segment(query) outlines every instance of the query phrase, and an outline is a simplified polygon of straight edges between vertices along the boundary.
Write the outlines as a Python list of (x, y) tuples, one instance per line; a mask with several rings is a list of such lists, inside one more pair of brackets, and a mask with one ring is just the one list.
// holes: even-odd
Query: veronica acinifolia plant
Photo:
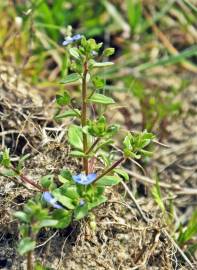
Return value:
[[(104, 94), (105, 82), (101, 74), (100, 70), (114, 64), (103, 60), (114, 53), (114, 48), (109, 48), (102, 50), (102, 43), (98, 43), (93, 39), (87, 39), (78, 33), (77, 35), (67, 37), (63, 43), (67, 51), (70, 69), (68, 75), (60, 82), (63, 84), (77, 84), (76, 89), (79, 86), (78, 96), (73, 96), (65, 89), (56, 96), (57, 103), (59, 112), (55, 117), (57, 121), (69, 117), (73, 118), (72, 124), (68, 128), (67, 138), (71, 149), (70, 156), (77, 158), (81, 161), (82, 165), (73, 172), (64, 167), (54, 182), (54, 175), (49, 175), (42, 177), (39, 184), (33, 186), (38, 189), (39, 193), (34, 200), (30, 200), (25, 206), (23, 211), (16, 212), (16, 216), (21, 220), (21, 233), (22, 239), (19, 245), (19, 252), (22, 254), (28, 253), (28, 270), (32, 270), (32, 256), (31, 251), (36, 247), (36, 236), (40, 229), (44, 227), (65, 228), (74, 220), (79, 220), (86, 216), (92, 209), (105, 202), (107, 198), (105, 195), (105, 187), (116, 185), (123, 179), (128, 180), (128, 175), (121, 167), (122, 163), (129, 159), (136, 159), (138, 160), (151, 154), (147, 148), (153, 139), (154, 135), (145, 131), (140, 133), (136, 133), (128, 132), (124, 135), (122, 149), (115, 154), (109, 153), (115, 143), (113, 138), (119, 130), (119, 125), (107, 122), (106, 112), (111, 105), (115, 104), (114, 99)], [(30, 183), (27, 177), (22, 174), (21, 169), (14, 168), (10, 161), (8, 152), (6, 150), (1, 157), (1, 164), (4, 169), (4, 176), (6, 172), (20, 178), (24, 182)]]

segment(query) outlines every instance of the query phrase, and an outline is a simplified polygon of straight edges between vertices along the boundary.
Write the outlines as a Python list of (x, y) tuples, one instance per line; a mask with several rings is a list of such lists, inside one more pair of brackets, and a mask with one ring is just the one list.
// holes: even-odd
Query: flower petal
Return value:
[(50, 192), (44, 192), (42, 196), (42, 197), (46, 202), (50, 202), (53, 198)]
[(60, 204), (56, 203), (53, 203), (53, 207), (59, 209), (63, 209), (63, 208)]
[(79, 34), (77, 34), (72, 37), (72, 38), (74, 41), (79, 40), (83, 37)]
[(48, 203), (54, 207), (54, 208), (63, 209), (63, 207), (59, 204), (58, 204), (56, 199), (54, 198), (50, 192), (44, 192), (42, 196), (43, 199)]
[(82, 206), (86, 203), (85, 202), (83, 199), (80, 199), (79, 205)]
[(94, 57), (95, 56), (99, 54), (97, 52), (93, 50), (91, 53)]
[(88, 181), (89, 181), (93, 182), (96, 178), (96, 173), (90, 173), (92, 174), (88, 174), (87, 177)]
[(85, 174), (81, 173), (81, 174), (74, 176), (73, 175), (73, 180), (77, 183), (84, 185), (87, 185), (93, 182), (96, 178), (96, 174), (94, 173), (90, 174), (86, 176)]
[(63, 46), (67, 46), (70, 42), (69, 42), (65, 40), (62, 44)]
[(68, 46), (67, 45), (73, 42), (81, 39), (83, 37), (79, 34), (77, 34), (72, 37), (66, 37), (65, 41), (61, 44), (64, 46)]
[(73, 180), (78, 183), (81, 182), (81, 174), (73, 176), (72, 175)]

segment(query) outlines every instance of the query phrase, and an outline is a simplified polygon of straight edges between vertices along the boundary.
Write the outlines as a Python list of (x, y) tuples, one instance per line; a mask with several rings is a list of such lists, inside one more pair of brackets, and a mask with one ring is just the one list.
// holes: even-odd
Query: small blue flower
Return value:
[(85, 202), (83, 199), (80, 199), (79, 205), (82, 206), (86, 203)]
[(76, 183), (84, 185), (87, 185), (93, 182), (96, 178), (96, 174), (94, 173), (93, 173), (86, 175), (82, 173), (81, 174), (74, 176), (73, 175), (73, 179)]
[(90, 53), (94, 56), (97, 56), (99, 54), (94, 50)]
[(44, 200), (55, 208), (59, 209), (63, 209), (63, 207), (58, 203), (57, 202), (57, 201), (52, 195), (50, 192), (44, 192), (42, 196), (42, 197)]
[(72, 37), (66, 37), (65, 41), (61, 44), (65, 46), (66, 46), (71, 43), (75, 41), (79, 40), (83, 37), (79, 34), (77, 34)]

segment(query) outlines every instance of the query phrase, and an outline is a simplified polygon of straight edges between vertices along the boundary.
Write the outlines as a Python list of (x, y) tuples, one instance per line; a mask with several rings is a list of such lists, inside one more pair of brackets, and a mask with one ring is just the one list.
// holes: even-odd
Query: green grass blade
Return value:
[(194, 11), (197, 13), (197, 7), (194, 6), (191, 2), (187, 0), (183, 0), (186, 4), (187, 5)]
[(193, 46), (176, 55), (170, 56), (169, 57), (165, 57), (154, 62), (150, 62), (143, 64), (142, 64), (135, 68), (136, 71), (140, 72), (145, 70), (148, 69), (158, 66), (170, 65), (179, 63), (186, 59), (190, 57), (195, 56), (197, 55), (197, 46)]
[(118, 25), (122, 28), (123, 31), (125, 31), (129, 32), (130, 30), (130, 28), (126, 21), (124, 19), (122, 15), (121, 14), (113, 4), (107, 1), (103, 0), (102, 2), (104, 6), (108, 12), (117, 24)]

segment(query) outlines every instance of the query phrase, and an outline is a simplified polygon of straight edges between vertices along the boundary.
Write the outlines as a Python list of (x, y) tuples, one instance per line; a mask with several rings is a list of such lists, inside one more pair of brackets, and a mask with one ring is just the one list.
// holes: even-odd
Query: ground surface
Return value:
[[(190, 269), (165, 233), (169, 228), (166, 221), (162, 216), (161, 211), (150, 195), (150, 187), (154, 184), (152, 170), (156, 167), (159, 174), (163, 196), (166, 200), (172, 192), (175, 209), (175, 218), (181, 217), (185, 223), (195, 207), (197, 182), (196, 151), (197, 142), (196, 131), (197, 113), (196, 109), (197, 99), (197, 93), (194, 80), (179, 96), (184, 102), (182, 115), (168, 126), (169, 135), (163, 141), (169, 148), (157, 145), (154, 157), (146, 166), (147, 176), (141, 178), (142, 172), (133, 165), (127, 165), (127, 170), (133, 173), (132, 180), (127, 186), (137, 194), (137, 201), (148, 220), (148, 224), (143, 220), (129, 196), (122, 185), (112, 190), (108, 189), (107, 194), (110, 200), (104, 205), (94, 211), (96, 224), (96, 228), (92, 230), (91, 225), (92, 217), (88, 218), (81, 222), (72, 224), (69, 228), (61, 231), (49, 230), (42, 230), (38, 238), (38, 246), (35, 257), (55, 269), (81, 270), (92, 269), (98, 270), (109, 269), (129, 270), (134, 269), (149, 269), (153, 270), (160, 269)], [(0, 133), (1, 147), (8, 146), (11, 150), (13, 161), (18, 159), (22, 153), (31, 153), (26, 165), (25, 173), (37, 181), (39, 177), (51, 173), (56, 174), (62, 167), (66, 166), (75, 170), (78, 164), (67, 156), (66, 139), (64, 125), (58, 126), (52, 119), (54, 111), (54, 102), (49, 99), (40, 97), (35, 89), (31, 89), (17, 73), (15, 69), (10, 66), (9, 70), (3, 62), (1, 66), (0, 99), (0, 114), (1, 120)], [(16, 247), (19, 238), (17, 224), (12, 215), (13, 211), (20, 208), (27, 199), (34, 194), (33, 190), (27, 189), (20, 184), (1, 176), (0, 181), (0, 269), (24, 269), (24, 260), (17, 255)], [(127, 109), (127, 117), (131, 117), (132, 122), (136, 128), (140, 128), (140, 121), (139, 106), (133, 97)], [(125, 112), (121, 111), (115, 115), (120, 122), (127, 126), (129, 121), (125, 121)], [(124, 104), (125, 98), (117, 94), (117, 99)], [(195, 255), (189, 259), (195, 264)]]

